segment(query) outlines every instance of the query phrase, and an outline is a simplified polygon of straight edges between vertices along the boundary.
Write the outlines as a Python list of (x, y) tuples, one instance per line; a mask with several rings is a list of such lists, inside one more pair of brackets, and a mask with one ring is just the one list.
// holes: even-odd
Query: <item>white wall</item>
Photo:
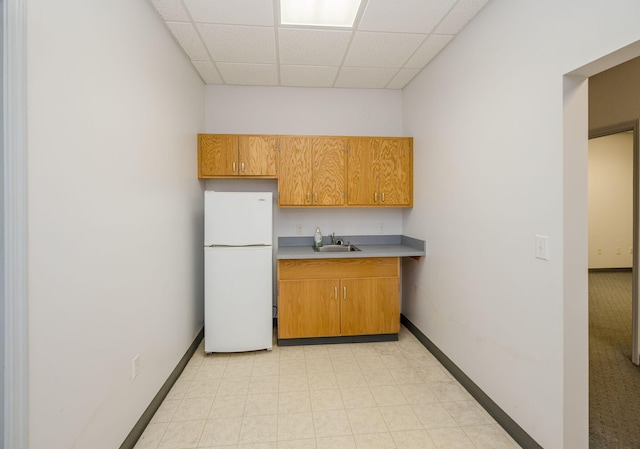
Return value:
[[(427, 259), (405, 271), (403, 313), (417, 326), (544, 448), (587, 448), (588, 444), (587, 395), (586, 202), (587, 115), (585, 83), (562, 76), (640, 38), (637, 20), (640, 3), (628, 0), (610, 2), (493, 0), (404, 91), (404, 133), (414, 137), (415, 186), (416, 196), (413, 210), (405, 212), (404, 233), (427, 241)], [(534, 258), (534, 234), (549, 235), (550, 261)], [(567, 223), (578, 224), (567, 230)]]
[(633, 134), (625, 132), (592, 139), (589, 140), (589, 185), (588, 189), (589, 207), (589, 268), (632, 268), (633, 226)]
[[(356, 135), (402, 136), (402, 91), (387, 90), (261, 87), (219, 86), (206, 86), (206, 124), (203, 132), (210, 133), (331, 135), (351, 136)], [(296, 224), (302, 224), (303, 235), (311, 236), (319, 225), (324, 235), (333, 232), (337, 235), (378, 234), (378, 224), (384, 224), (384, 234), (402, 234), (402, 209), (295, 209), (274, 208), (274, 236), (296, 236)], [(263, 190), (277, 192), (277, 181), (247, 180), (208, 180), (205, 188), (211, 190)]]
[[(61, 1), (32, 0), (27, 3), (28, 54), (29, 360), (29, 447), (57, 449), (81, 448), (106, 449), (118, 448), (203, 326), (202, 295), (202, 185), (196, 178), (195, 134), (204, 126), (204, 86), (147, 2), (121, 0)], [(132, 381), (132, 357), (140, 354), (140, 375)]]

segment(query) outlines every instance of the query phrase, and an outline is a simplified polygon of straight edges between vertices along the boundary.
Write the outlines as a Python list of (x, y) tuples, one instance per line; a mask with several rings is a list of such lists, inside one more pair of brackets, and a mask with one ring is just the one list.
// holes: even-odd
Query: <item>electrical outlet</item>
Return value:
[(133, 357), (132, 362), (132, 379), (134, 379), (139, 376), (140, 368), (140, 358), (139, 354), (137, 354)]
[(384, 223), (379, 223), (378, 226), (378, 234), (384, 234)]
[(297, 224), (295, 230), (296, 228), (296, 235), (300, 235), (299, 236), (303, 234), (303, 225), (301, 224)]

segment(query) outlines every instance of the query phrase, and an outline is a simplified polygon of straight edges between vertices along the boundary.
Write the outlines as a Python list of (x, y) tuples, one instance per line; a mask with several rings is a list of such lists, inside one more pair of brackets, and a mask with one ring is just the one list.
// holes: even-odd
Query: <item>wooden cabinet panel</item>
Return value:
[(412, 142), (411, 138), (390, 138), (361, 137), (355, 138), (348, 155), (348, 204), (356, 206), (413, 206), (413, 161)]
[(306, 338), (339, 335), (340, 331), (340, 301), (338, 297), (339, 280), (335, 279), (323, 280), (285, 280), (279, 281), (278, 321), (278, 338)]
[(279, 205), (284, 206), (302, 206), (311, 204), (311, 194), (313, 186), (312, 177), (311, 139), (307, 137), (283, 136), (279, 140), (279, 159), (278, 166), (279, 170), (278, 183)]
[(231, 176), (236, 174), (237, 166), (238, 138), (236, 135), (199, 135), (199, 151), (198, 155), (199, 163), (199, 177), (218, 176)]
[(341, 335), (383, 334), (399, 333), (399, 279), (395, 277), (384, 278), (341, 279), (342, 296), (341, 323)]
[(315, 137), (312, 143), (313, 165), (313, 197), (314, 205), (329, 206), (342, 206), (345, 202), (345, 175), (346, 157), (347, 139), (338, 137)]
[(295, 338), (306, 338), (328, 336), (343, 336), (389, 334), (398, 333), (400, 324), (400, 303), (399, 280), (400, 263), (398, 257), (386, 258), (278, 260), (278, 335), (280, 339)]
[(238, 145), (238, 174), (242, 176), (264, 176), (275, 177), (277, 173), (276, 170), (276, 152), (277, 136), (263, 136), (257, 135), (253, 136), (247, 135), (240, 135)]

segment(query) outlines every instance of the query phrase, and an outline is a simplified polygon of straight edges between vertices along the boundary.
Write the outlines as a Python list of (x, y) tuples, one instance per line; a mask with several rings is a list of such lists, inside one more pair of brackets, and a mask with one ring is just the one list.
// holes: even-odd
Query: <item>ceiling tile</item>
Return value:
[(277, 66), (274, 64), (248, 64), (226, 63), (218, 63), (217, 65), (226, 84), (237, 85), (278, 85), (278, 79)]
[(186, 6), (195, 22), (204, 23), (249, 25), (274, 26), (273, 0), (183, 0)]
[(435, 32), (439, 34), (456, 34), (487, 4), (489, 0), (459, 0), (459, 1), (452, 10), (438, 26)]
[(198, 28), (215, 62), (227, 62), (248, 63), (267, 64), (276, 62), (275, 39), (275, 33), (274, 28), (270, 27), (240, 26), (224, 25), (198, 24)]
[(187, 13), (183, 7), (180, 0), (151, 0), (151, 2), (164, 20), (167, 21), (179, 21), (186, 22), (191, 21)]
[(181, 22), (167, 22), (167, 25), (175, 37), (187, 54), (191, 60), (205, 61), (209, 61), (209, 57), (205, 47), (202, 42), (197, 32), (191, 23)]
[(215, 67), (213, 63), (209, 62), (201, 61), (193, 61), (192, 63), (206, 84), (225, 84)]
[(359, 25), (358, 29), (364, 31), (380, 31), (414, 33), (430, 33), (452, 7), (457, 0), (369, 0)]
[(396, 75), (386, 87), (386, 88), (391, 89), (401, 89), (405, 87), (420, 71), (419, 69), (400, 69)]
[(347, 56), (344, 62), (344, 66), (357, 67), (392, 67), (399, 68), (403, 66), (407, 60), (416, 50), (427, 35), (387, 33), (357, 32), (348, 51)]
[(343, 67), (340, 71), (334, 87), (355, 88), (383, 88), (389, 83), (398, 70), (394, 68), (380, 68), (358, 67)]
[(289, 28), (280, 28), (278, 32), (279, 57), (281, 64), (296, 65), (331, 65), (336, 66), (340, 65), (343, 59), (351, 37), (352, 32), (348, 31), (318, 30), (309, 30)]
[(421, 69), (447, 45), (453, 37), (452, 35), (430, 35), (406, 64), (405, 68)]
[(338, 72), (338, 67), (324, 66), (310, 66), (288, 65), (282, 65), (280, 69), (280, 75), (281, 85), (285, 86), (306, 87), (332, 87)]

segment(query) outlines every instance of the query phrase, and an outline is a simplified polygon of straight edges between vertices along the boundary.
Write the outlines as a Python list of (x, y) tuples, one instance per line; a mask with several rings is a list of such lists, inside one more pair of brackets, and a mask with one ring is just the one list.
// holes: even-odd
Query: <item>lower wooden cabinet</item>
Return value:
[(399, 332), (400, 322), (399, 257), (385, 258), (331, 259), (278, 260), (278, 339), (386, 334), (394, 334)]

